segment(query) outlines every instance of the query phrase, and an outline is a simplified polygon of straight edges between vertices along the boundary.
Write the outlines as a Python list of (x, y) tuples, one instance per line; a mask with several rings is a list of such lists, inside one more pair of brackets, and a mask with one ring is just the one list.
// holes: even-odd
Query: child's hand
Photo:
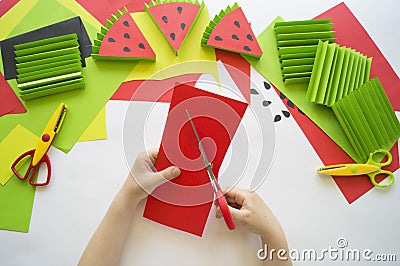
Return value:
[[(238, 227), (245, 228), (254, 233), (260, 235), (263, 240), (267, 241), (281, 236), (285, 237), (283, 231), (278, 221), (272, 212), (258, 195), (257, 193), (237, 188), (233, 188), (225, 194), (226, 199), (233, 219)], [(216, 217), (219, 218), (222, 216), (221, 212), (218, 206), (217, 207)]]
[(174, 166), (169, 167), (161, 171), (157, 172), (154, 167), (157, 157), (158, 153), (158, 149), (153, 149), (146, 152), (143, 152), (138, 155), (136, 160), (125, 184), (124, 185), (129, 191), (128, 193), (135, 196), (135, 197), (139, 201), (145, 198), (149, 194), (157, 187), (162, 184), (180, 175), (180, 170), (178, 167)]

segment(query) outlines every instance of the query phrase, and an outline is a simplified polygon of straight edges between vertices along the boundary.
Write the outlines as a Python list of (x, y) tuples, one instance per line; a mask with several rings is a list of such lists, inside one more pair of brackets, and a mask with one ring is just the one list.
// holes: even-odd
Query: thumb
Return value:
[(161, 176), (168, 180), (171, 180), (175, 178), (180, 175), (181, 171), (178, 167), (174, 166), (171, 166), (163, 170), (158, 172)]
[(242, 211), (239, 210), (228, 205), (229, 210), (233, 219), (235, 223), (241, 223), (243, 215)]

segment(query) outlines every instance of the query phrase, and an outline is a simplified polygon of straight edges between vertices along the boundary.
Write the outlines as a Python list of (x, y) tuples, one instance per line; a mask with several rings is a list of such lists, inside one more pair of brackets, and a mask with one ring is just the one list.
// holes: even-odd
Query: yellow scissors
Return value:
[[(382, 149), (378, 149), (369, 155), (368, 161), (364, 164), (340, 164), (327, 166), (317, 169), (318, 172), (322, 174), (338, 176), (352, 176), (366, 174), (368, 175), (373, 185), (381, 188), (385, 188), (391, 186), (394, 181), (394, 174), (390, 171), (380, 169), (384, 166), (390, 165), (392, 161), (392, 156), (390, 152), (386, 150)], [(385, 184), (380, 184), (376, 182), (376, 176), (380, 174), (385, 174), (389, 177), (389, 181)], [(382, 155), (387, 158), (386, 162), (377, 162), (374, 160), (374, 156), (379, 156), (377, 155)]]
[[(17, 158), (12, 165), (11, 168), (15, 175), (22, 180), (26, 180), (29, 176), (29, 183), (34, 186), (46, 186), (50, 182), (51, 172), (51, 166), (49, 158), (47, 152), (51, 145), (54, 139), (59, 131), (64, 119), (67, 109), (67, 104), (61, 103), (52, 116), (49, 121), (45, 128), (39, 141), (35, 149), (30, 150), (24, 153)], [(46, 180), (42, 181), (35, 181), (34, 179), (37, 172), (42, 164), (46, 164), (47, 168), (47, 176)], [(17, 166), (26, 161), (26, 159), (30, 159), (30, 164), (26, 172), (22, 174), (18, 172)]]

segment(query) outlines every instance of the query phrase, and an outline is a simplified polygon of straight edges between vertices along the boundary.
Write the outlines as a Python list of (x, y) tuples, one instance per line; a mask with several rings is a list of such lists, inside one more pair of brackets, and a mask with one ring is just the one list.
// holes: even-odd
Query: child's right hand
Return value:
[[(233, 220), (238, 227), (246, 228), (253, 233), (257, 234), (262, 238), (263, 242), (267, 242), (269, 243), (274, 242), (279, 245), (279, 242), (286, 244), (286, 239), (283, 231), (278, 221), (274, 215), (257, 193), (238, 188), (234, 188), (225, 193), (225, 195)], [(223, 216), (217, 204), (216, 218), (220, 218)]]

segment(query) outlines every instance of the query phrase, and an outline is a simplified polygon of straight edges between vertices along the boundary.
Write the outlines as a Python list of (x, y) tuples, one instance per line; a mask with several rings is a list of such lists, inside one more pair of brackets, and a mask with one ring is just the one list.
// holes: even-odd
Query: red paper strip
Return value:
[(24, 113), (27, 111), (24, 106), (8, 83), (4, 78), (3, 74), (0, 71), (0, 116), (7, 114), (13, 114)]
[(147, 3), (151, 0), (99, 0), (95, 1), (91, 0), (75, 0), (103, 25), (106, 25), (106, 20), (110, 18), (111, 14), (115, 14), (117, 10), (122, 10), (125, 6), (129, 12), (140, 12), (144, 11), (144, 3)]
[(216, 59), (221, 61), (225, 66), (227, 65), (226, 69), (233, 80), (245, 98), (248, 103), (250, 103), (250, 85), (251, 81), (250, 78), (250, 74), (251, 68), (249, 63), (239, 54), (226, 51), (218, 49), (215, 49)]
[(135, 80), (123, 82), (111, 98), (111, 100), (139, 101), (160, 102), (170, 102), (171, 100), (173, 89), (177, 83), (181, 84), (185, 84), (194, 86), (201, 74), (186, 74), (162, 80)]
[(1, 17), (6, 13), (15, 5), (20, 1), (18, 0), (2, 0), (0, 3), (0, 17)]
[(186, 114), (185, 110), (189, 111), (204, 146), (209, 159), (213, 166), (213, 172), (217, 178), (219, 170), (226, 152), (247, 107), (247, 104), (186, 85), (177, 85), (174, 89), (168, 116), (155, 168), (160, 170), (175, 164), (181, 169), (181, 175), (172, 181), (160, 186), (148, 197), (143, 216), (149, 219), (170, 227), (200, 236), (202, 235), (206, 221), (208, 217), (214, 196), (207, 173), (204, 167), (204, 162), (200, 154), (197, 141)]

